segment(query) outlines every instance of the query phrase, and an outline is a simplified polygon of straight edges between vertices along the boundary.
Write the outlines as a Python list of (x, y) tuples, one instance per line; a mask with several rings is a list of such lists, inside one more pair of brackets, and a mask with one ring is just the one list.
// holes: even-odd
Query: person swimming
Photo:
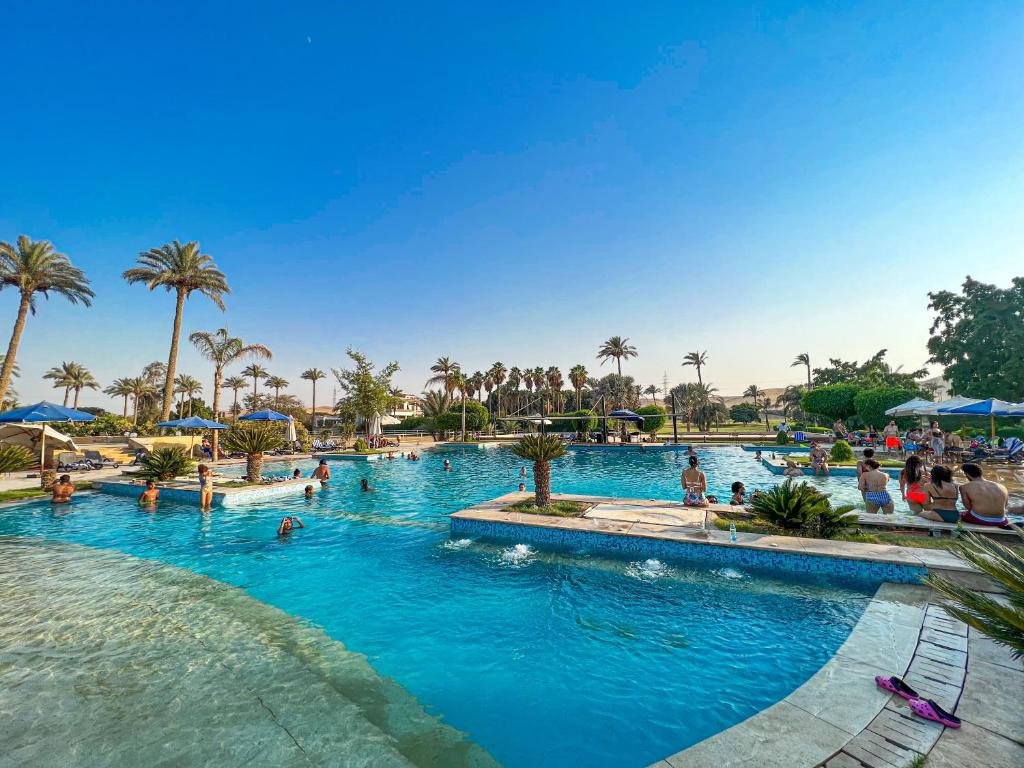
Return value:
[(449, 460), (448, 459), (444, 459), (444, 463), (443, 465), (444, 471), (452, 471), (452, 466)]
[(732, 496), (730, 501), (730, 505), (735, 506), (745, 506), (745, 485), (740, 481), (736, 481), (731, 485)]
[(65, 474), (59, 477), (58, 482), (53, 485), (51, 502), (55, 504), (68, 503), (72, 502), (72, 497), (76, 489), (71, 480), (70, 475)]
[(304, 489), (304, 498), (309, 499), (313, 499), (313, 493), (314, 489), (312, 485), (306, 485)]
[(152, 478), (147, 480), (145, 489), (140, 496), (138, 500), (139, 504), (144, 505), (154, 505), (158, 500), (160, 491), (156, 486), (156, 481)]
[(278, 536), (283, 536), (288, 535), (292, 532), (294, 528), (304, 528), (304, 525), (300, 519), (296, 516), (285, 516), (282, 520), (277, 531)]
[(326, 460), (321, 459), (317, 468), (312, 472), (312, 478), (320, 480), (322, 485), (326, 485), (331, 478), (331, 472)]
[(762, 452), (761, 450), (757, 450), (755, 454), (755, 461), (759, 461), (758, 462), (762, 461)]
[(360, 480), (361, 491), (366, 492), (373, 492), (376, 490), (369, 485), (368, 479), (364, 478)]
[(297, 468), (293, 471), (292, 476), (293, 481), (294, 480), (302, 478), (301, 477), (301, 470)]
[(518, 491), (521, 492), (525, 492), (526, 490), (526, 485), (523, 483), (519, 483), (518, 486)]

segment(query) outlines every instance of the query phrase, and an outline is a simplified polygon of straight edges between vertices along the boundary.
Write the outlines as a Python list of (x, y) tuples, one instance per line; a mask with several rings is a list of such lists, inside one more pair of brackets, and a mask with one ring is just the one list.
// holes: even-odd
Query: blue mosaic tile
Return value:
[(502, 539), (541, 545), (591, 548), (634, 553), (650, 557), (668, 557), (722, 564), (762, 568), (798, 573), (813, 573), (900, 583), (920, 584), (928, 571), (924, 567), (793, 553), (758, 550), (741, 547), (629, 536), (456, 518), (451, 518), (451, 534), (462, 537)]

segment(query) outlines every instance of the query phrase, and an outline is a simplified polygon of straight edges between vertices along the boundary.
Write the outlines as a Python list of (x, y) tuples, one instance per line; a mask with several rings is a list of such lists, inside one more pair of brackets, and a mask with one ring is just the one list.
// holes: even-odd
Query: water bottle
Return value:
[(731, 542), (736, 542), (737, 538), (736, 531), (736, 525), (734, 521), (730, 521), (729, 536)]

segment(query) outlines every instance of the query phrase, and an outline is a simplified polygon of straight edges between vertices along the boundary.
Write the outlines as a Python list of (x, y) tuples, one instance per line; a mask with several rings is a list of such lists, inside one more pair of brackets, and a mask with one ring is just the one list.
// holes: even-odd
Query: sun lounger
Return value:
[(78, 457), (76, 453), (72, 452), (60, 452), (57, 456), (57, 471), (86, 471), (94, 468), (90, 462), (83, 458)]
[(84, 450), (85, 459), (96, 468), (112, 467), (116, 468), (120, 466), (119, 462), (104, 456), (97, 450)]
[[(916, 515), (890, 514), (874, 514), (862, 513), (858, 515), (858, 523), (863, 527), (880, 528), (894, 528), (927, 531), (933, 533), (951, 532), (959, 528), (956, 524), (928, 520)], [(964, 524), (959, 529), (982, 534), (1002, 535), (1015, 534), (1011, 529), (1005, 529), (994, 526)]]

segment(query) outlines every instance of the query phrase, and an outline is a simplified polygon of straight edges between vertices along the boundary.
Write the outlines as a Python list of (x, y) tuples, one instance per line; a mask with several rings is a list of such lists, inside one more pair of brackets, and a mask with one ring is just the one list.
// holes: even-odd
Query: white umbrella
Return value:
[(920, 410), (936, 406), (934, 402), (921, 398), (914, 398), (914, 399), (893, 407), (885, 411), (886, 415), (894, 417), (921, 415)]
[(919, 410), (913, 415), (941, 415), (952, 409), (981, 402), (979, 399), (971, 398), (960, 396), (956, 396), (949, 399), (937, 402), (928, 407)]
[(297, 436), (295, 427), (294, 418), (289, 418), (286, 425), (284, 438), (286, 442), (293, 443), (297, 440)]
[[(19, 445), (27, 448), (34, 453), (41, 453), (45, 451), (45, 445), (52, 447), (64, 448), (77, 452), (78, 448), (72, 438), (43, 423), (12, 423), (0, 424), (0, 444), (7, 445)], [(44, 455), (40, 462), (45, 461)]]
[(382, 434), (381, 419), (381, 415), (376, 412), (371, 420), (369, 432), (371, 436)]

